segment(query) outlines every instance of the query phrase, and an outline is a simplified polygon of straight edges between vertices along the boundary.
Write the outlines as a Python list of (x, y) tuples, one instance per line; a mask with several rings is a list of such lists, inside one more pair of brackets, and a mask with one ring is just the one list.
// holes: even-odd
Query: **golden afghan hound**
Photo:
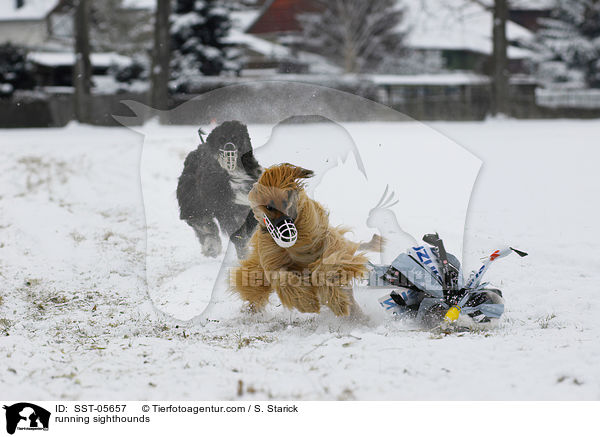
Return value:
[(249, 303), (252, 310), (260, 310), (265, 306), (271, 293), (275, 290), (285, 308), (295, 308), (302, 312), (319, 313), (321, 305), (326, 305), (338, 316), (360, 316), (361, 312), (353, 296), (351, 283), (367, 274), (367, 259), (364, 250), (380, 250), (383, 240), (375, 234), (371, 242), (364, 244), (355, 243), (344, 238), (347, 228), (330, 226), (327, 212), (322, 205), (308, 197), (304, 190), (304, 179), (314, 176), (312, 171), (286, 163), (267, 168), (249, 193), (248, 198), (259, 226), (250, 239), (248, 256), (240, 262), (240, 266), (234, 269), (230, 277), (232, 290)]

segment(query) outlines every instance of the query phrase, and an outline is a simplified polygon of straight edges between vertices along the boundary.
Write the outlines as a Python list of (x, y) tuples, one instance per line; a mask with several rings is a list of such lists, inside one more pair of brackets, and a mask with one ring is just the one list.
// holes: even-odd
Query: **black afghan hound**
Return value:
[(186, 157), (183, 170), (178, 182), (177, 195), (180, 211), (180, 219), (186, 221), (193, 229), (202, 247), (202, 252), (205, 256), (216, 257), (221, 251), (218, 223), (222, 231), (226, 233), (235, 246), (238, 258), (244, 258), (246, 251), (246, 244), (254, 231), (256, 223), (246, 197), (263, 170), (255, 159), (247, 127), (238, 121), (226, 121), (215, 128), (201, 144)]

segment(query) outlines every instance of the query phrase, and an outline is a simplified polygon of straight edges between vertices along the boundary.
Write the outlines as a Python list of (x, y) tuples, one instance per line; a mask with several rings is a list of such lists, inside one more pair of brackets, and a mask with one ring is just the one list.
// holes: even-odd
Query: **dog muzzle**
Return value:
[(288, 216), (283, 216), (274, 223), (263, 213), (263, 220), (268, 231), (278, 246), (284, 248), (288, 248), (292, 246), (296, 243), (298, 234), (297, 229), (293, 221)]
[(229, 142), (224, 145), (222, 149), (219, 149), (218, 161), (221, 167), (226, 170), (230, 172), (236, 170), (238, 153), (237, 147), (233, 143)]

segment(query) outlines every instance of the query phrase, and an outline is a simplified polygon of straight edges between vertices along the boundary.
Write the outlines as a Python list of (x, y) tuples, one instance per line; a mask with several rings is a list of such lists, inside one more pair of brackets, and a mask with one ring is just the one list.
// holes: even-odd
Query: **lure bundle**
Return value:
[(370, 284), (392, 288), (391, 292), (378, 300), (386, 311), (396, 315), (413, 315), (427, 326), (438, 325), (441, 321), (456, 322), (462, 313), (476, 323), (484, 323), (500, 318), (504, 311), (504, 302), (501, 290), (489, 287), (489, 283), (482, 282), (482, 278), (493, 262), (514, 252), (523, 258), (527, 253), (510, 247), (506, 247), (496, 250), (486, 258), (481, 267), (473, 272), (465, 279), (458, 259), (446, 251), (442, 240), (437, 233), (423, 236), (424, 245), (409, 248), (406, 253), (401, 253), (389, 266), (371, 265), (373, 274), (370, 279)]

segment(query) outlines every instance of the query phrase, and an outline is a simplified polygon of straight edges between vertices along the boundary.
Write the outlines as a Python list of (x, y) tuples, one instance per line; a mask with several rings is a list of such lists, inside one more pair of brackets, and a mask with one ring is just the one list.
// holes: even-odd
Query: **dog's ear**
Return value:
[(287, 163), (283, 163), (268, 168), (263, 172), (258, 181), (259, 184), (268, 187), (275, 187), (283, 190), (294, 189), (299, 189), (303, 188), (303, 180), (311, 177), (315, 174), (310, 170)]
[(289, 168), (294, 179), (305, 179), (310, 178), (314, 176), (314, 171), (310, 170), (297, 166), (287, 163), (281, 164)]

